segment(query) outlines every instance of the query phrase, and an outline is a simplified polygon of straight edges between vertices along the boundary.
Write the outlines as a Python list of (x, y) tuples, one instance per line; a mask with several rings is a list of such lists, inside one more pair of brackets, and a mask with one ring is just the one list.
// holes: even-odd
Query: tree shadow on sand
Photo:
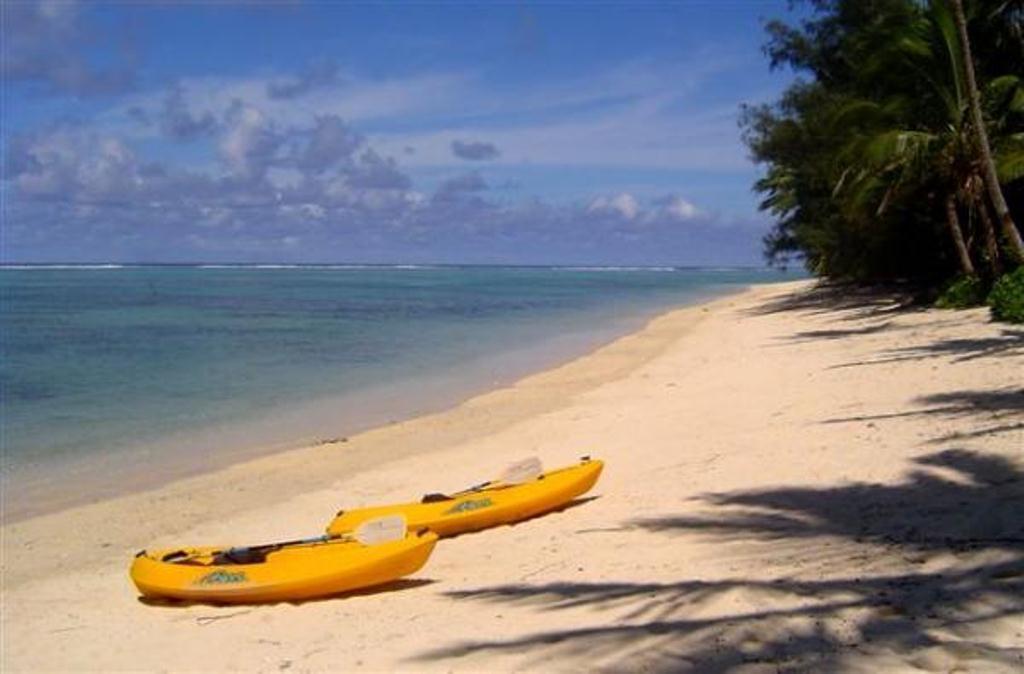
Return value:
[(957, 417), (985, 415), (996, 420), (1008, 416), (1024, 416), (1024, 389), (1012, 387), (992, 390), (961, 390), (921, 396), (913, 400), (913, 404), (921, 407), (904, 411), (828, 418), (820, 423), (836, 424), (894, 419), (918, 416), (942, 416)]
[[(831, 340), (862, 337), (902, 330), (917, 330), (915, 325), (902, 325), (892, 319), (902, 314), (931, 310), (933, 305), (912, 287), (899, 285), (853, 286), (842, 284), (821, 283), (807, 290), (767, 300), (746, 310), (747, 315), (754, 316), (793, 312), (809, 315), (828, 316), (833, 324), (867, 322), (862, 325), (802, 331), (781, 338), (787, 342)], [(831, 369), (837, 369), (945, 357), (958, 364), (988, 357), (1024, 354), (1024, 330), (1003, 326), (998, 334), (979, 338), (956, 338), (942, 339), (929, 343), (885, 350), (876, 358), (834, 365)], [(931, 325), (964, 323), (962, 312), (943, 312), (947, 317), (931, 319)]]
[(921, 360), (938, 357), (949, 357), (953, 363), (962, 363), (993, 356), (1010, 356), (1024, 354), (1024, 330), (1016, 329), (1002, 329), (999, 336), (979, 338), (957, 338), (941, 340), (928, 344), (887, 350), (878, 358), (834, 365), (831, 369), (841, 369), (862, 366)]
[(909, 417), (939, 417), (954, 418), (973, 417), (985, 424), (965, 431), (959, 430), (939, 436), (929, 441), (929, 445), (944, 445), (951, 442), (987, 436), (1010, 434), (1010, 440), (1019, 444), (1024, 437), (1019, 436), (1024, 430), (1024, 389), (1012, 387), (992, 390), (960, 390), (918, 397), (912, 402), (920, 407), (903, 411), (867, 414), (830, 418), (820, 422), (826, 424), (868, 423), (881, 422)]
[(764, 315), (796, 311), (812, 314), (820, 314), (850, 311), (849, 319), (870, 318), (890, 315), (894, 312), (927, 308), (918, 291), (915, 287), (896, 285), (862, 285), (820, 282), (814, 286), (802, 292), (792, 293), (766, 301), (748, 310), (749, 315)]
[[(858, 483), (827, 488), (783, 488), (708, 495), (700, 499), (714, 509), (703, 515), (667, 516), (633, 522), (637, 528), (672, 535), (699, 536), (721, 544), (724, 569), (736, 547), (757, 546), (760, 571), (757, 578), (731, 578), (658, 583), (606, 582), (505, 585), (451, 593), (457, 599), (521, 605), (548, 612), (583, 607), (609, 617), (595, 626), (550, 630), (508, 640), (462, 642), (422, 655), (429, 659), (508, 653), (523, 655), (538, 667), (550, 658), (574, 656), (602, 668), (653, 671), (828, 671), (865, 664), (930, 670), (1009, 671), (1024, 665), (1024, 647), (1018, 627), (1016, 637), (997, 639), (991, 626), (1019, 620), (1024, 608), (1024, 471), (1002, 456), (955, 449), (922, 456), (903, 481), (895, 484)], [(772, 568), (788, 574), (774, 577)]]

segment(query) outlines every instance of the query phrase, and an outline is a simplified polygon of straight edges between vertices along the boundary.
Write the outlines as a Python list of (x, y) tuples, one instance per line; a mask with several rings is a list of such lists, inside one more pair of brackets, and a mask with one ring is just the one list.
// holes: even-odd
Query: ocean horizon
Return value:
[(700, 268), (566, 265), (548, 266), (305, 264), (232, 264), (210, 263), (151, 265), (99, 263), (4, 265), (0, 274), (2, 435), (5, 518), (36, 511), (73, 478), (83, 498), (139, 488), (275, 450), (345, 436), (373, 427), (451, 406), (461, 400), (580, 355), (634, 329), (664, 310), (713, 298), (750, 284), (795, 278), (795, 274), (755, 268)]

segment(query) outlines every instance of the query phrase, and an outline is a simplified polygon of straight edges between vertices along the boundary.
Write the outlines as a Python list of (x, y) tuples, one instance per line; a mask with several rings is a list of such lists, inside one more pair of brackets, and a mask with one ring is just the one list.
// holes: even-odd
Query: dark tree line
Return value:
[(905, 279), (937, 284), (957, 276), (975, 277), (987, 284), (1024, 263), (1020, 229), (1024, 222), (1024, 0), (804, 0), (811, 5), (810, 18), (794, 25), (778, 21), (769, 22), (766, 51), (773, 67), (789, 67), (801, 75), (798, 80), (773, 104), (745, 108), (742, 121), (746, 143), (766, 171), (754, 188), (763, 195), (762, 207), (777, 219), (765, 242), (766, 256), (776, 264), (801, 259), (816, 276), (858, 280)]

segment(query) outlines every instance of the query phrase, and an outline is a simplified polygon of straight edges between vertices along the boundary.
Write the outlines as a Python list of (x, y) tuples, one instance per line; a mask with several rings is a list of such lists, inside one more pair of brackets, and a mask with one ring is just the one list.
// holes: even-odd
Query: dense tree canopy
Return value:
[[(898, 278), (937, 282), (961, 274), (989, 279), (1022, 263), (1018, 229), (1024, 220), (1024, 0), (965, 0), (967, 43), (957, 25), (956, 0), (807, 0), (814, 12), (799, 25), (769, 22), (766, 52), (774, 67), (790, 67), (802, 76), (773, 104), (745, 108), (743, 119), (745, 138), (755, 159), (766, 167), (755, 187), (763, 196), (762, 207), (777, 219), (765, 241), (766, 255), (777, 264), (798, 257), (816, 275), (860, 280)], [(973, 120), (970, 83), (976, 81), (984, 138)], [(986, 147), (990, 146), (995, 172), (986, 172)], [(1003, 212), (994, 194), (1009, 206)]]

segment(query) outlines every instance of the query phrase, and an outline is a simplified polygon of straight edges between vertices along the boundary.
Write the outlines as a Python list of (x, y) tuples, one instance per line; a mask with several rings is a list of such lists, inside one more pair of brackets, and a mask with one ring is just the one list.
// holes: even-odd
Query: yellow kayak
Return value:
[(438, 538), (430, 531), (406, 532), (403, 524), (402, 538), (375, 544), (364, 544), (350, 537), (338, 538), (326, 537), (246, 548), (202, 547), (142, 551), (136, 555), (130, 571), (131, 578), (143, 596), (211, 603), (251, 603), (302, 600), (333, 595), (386, 583), (416, 572), (424, 565)]
[(410, 530), (428, 528), (442, 538), (519, 521), (557, 509), (591, 489), (598, 479), (604, 462), (584, 457), (579, 464), (536, 475), (521, 483), (511, 484), (501, 481), (486, 483), (453, 495), (433, 494), (424, 497), (421, 502), (371, 507), (339, 512), (327, 528), (328, 535), (339, 535), (353, 530), (368, 520), (388, 515), (401, 514), (406, 518)]

